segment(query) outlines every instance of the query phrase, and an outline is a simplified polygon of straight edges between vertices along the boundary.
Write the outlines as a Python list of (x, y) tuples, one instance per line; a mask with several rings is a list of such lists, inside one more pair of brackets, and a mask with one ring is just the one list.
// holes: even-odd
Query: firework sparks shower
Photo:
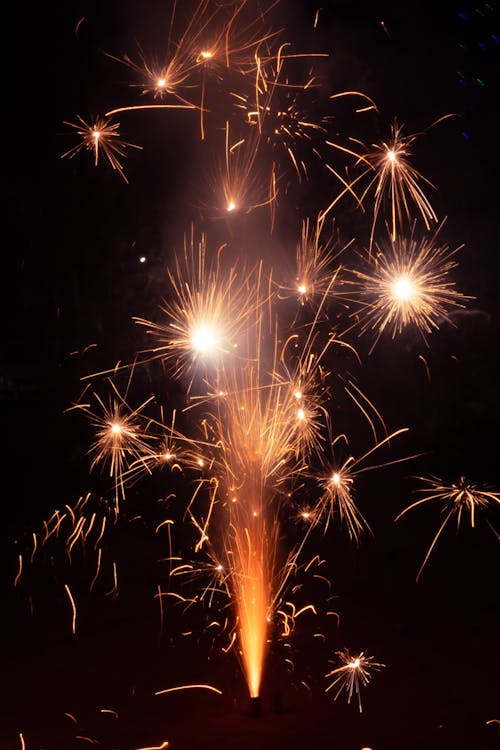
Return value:
[[(132, 353), (109, 360), (107, 351), (98, 350), (98, 366), (79, 373), (78, 391), (63, 412), (85, 432), (88, 475), (77, 499), (65, 498), (29, 531), (16, 549), (14, 589), (26, 594), (37, 564), (55, 570), (68, 630), (76, 638), (85, 619), (85, 585), (72, 571), (81, 560), (87, 592), (118, 600), (122, 579), (118, 538), (128, 523), (147, 526), (162, 554), (156, 562), (154, 594), (162, 634), (174, 620), (182, 624), (182, 636), (207, 639), (213, 652), (235, 659), (246, 696), (260, 700), (278, 652), (290, 675), (296, 668), (291, 643), (304, 622), (315, 619), (314, 638), (325, 644), (340, 638), (333, 580), (324, 558), (339, 534), (354, 548), (375, 535), (378, 496), (371, 504), (362, 494), (363, 478), (425, 455), (426, 446), (405, 448), (413, 426), (386, 418), (364, 377), (364, 362), (381, 349), (423, 345), (427, 354), (417, 357), (432, 381), (426, 357), (435, 337), (460, 323), (474, 297), (461, 292), (459, 253), (466, 246), (447, 240), (451, 219), (440, 217), (439, 188), (422, 171), (416, 154), (455, 121), (449, 113), (437, 113), (427, 129), (383, 115), (370, 91), (338, 88), (337, 62), (325, 49), (301, 48), (288, 34), (283, 2), (197, 0), (191, 3), (166, 2), (156, 44), (139, 40), (131, 50), (105, 49), (103, 57), (123, 86), (111, 86), (100, 99), (100, 114), (67, 113), (60, 138), (62, 165), (83, 180), (103, 180), (107, 189), (132, 190), (146, 160), (177, 183), (171, 200), (186, 203), (179, 225), (170, 226), (160, 262), (149, 270), (147, 303), (130, 310)], [(498, 492), (477, 481), (447, 482), (440, 471), (426, 479), (419, 499), (397, 514), (396, 521), (417, 506), (440, 505), (443, 519), (418, 572), (417, 582), (448, 522), (470, 517), (472, 527), (498, 507)], [(330, 671), (322, 669), (324, 693), (336, 700), (342, 695), (362, 709), (361, 693), (389, 659), (373, 653), (369, 642), (334, 645)], [(158, 686), (158, 697), (195, 687), (219, 696), (223, 691), (197, 676), (192, 685)], [(92, 363), (93, 345), (72, 353), (74, 363)], [(75, 37), (85, 34), (85, 19), (79, 19)], [(312, 28), (322, 25), (319, 10)]]

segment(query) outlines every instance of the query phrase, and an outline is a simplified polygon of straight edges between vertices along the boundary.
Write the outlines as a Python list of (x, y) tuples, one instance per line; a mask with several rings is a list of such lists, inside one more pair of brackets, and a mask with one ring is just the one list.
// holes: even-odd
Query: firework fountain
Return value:
[[(89, 494), (52, 515), (38, 536), (34, 532), (31, 559), (54, 540), (63, 538), (69, 558), (78, 543), (96, 553), (91, 589), (102, 572), (105, 535), (126, 508), (127, 488), (158, 472), (168, 487), (170, 474), (193, 488), (185, 502), (179, 492), (168, 494), (156, 532), (166, 536), (167, 583), (157, 592), (161, 609), (170, 600), (224, 614), (215, 626), (239, 659), (251, 700), (260, 697), (267, 655), (274, 639), (290, 637), (299, 614), (316, 609), (314, 601), (300, 608), (292, 603), (293, 583), (315, 563), (307, 548), (315, 533), (329, 534), (338, 520), (354, 544), (370, 527), (355, 503), (356, 476), (361, 472), (411, 458), (404, 454), (370, 462), (408, 430), (404, 426), (390, 432), (374, 404), (350, 375), (339, 370), (342, 356), (361, 363), (355, 342), (369, 337), (372, 351), (382, 336), (397, 337), (411, 329), (425, 339), (468, 300), (456, 290), (452, 275), (457, 251), (440, 238), (444, 229), (428, 197), (429, 184), (412, 165), (411, 149), (419, 134), (408, 135), (395, 120), (387, 139), (372, 143), (338, 132), (345, 113), (366, 125), (378, 116), (376, 103), (363, 91), (329, 91), (322, 69), (328, 53), (296, 50), (272, 21), (280, 16), (279, 4), (242, 0), (228, 4), (202, 0), (189, 9), (175, 1), (165, 14), (165, 47), (157, 58), (142, 49), (109, 59), (129, 76), (133, 103), (111, 108), (91, 121), (79, 116), (68, 122), (68, 134), (78, 138), (63, 154), (66, 159), (89, 154), (96, 166), (128, 181), (126, 157), (139, 161), (138, 146), (123, 136), (128, 120), (141, 118), (146, 134), (149, 118), (169, 118), (174, 110), (197, 123), (199, 144), (207, 157), (199, 170), (198, 194), (190, 196), (200, 215), (185, 230), (183, 245), (168, 265), (166, 287), (155, 316), (134, 318), (145, 343), (132, 360), (83, 377), (84, 390), (69, 410), (87, 415), (95, 435), (89, 449), (90, 467), (111, 480), (110, 501), (97, 501)], [(273, 268), (264, 247), (247, 254), (244, 234), (250, 214), (274, 238), (290, 219), (289, 204), (306, 205), (319, 174), (324, 183), (324, 205), (294, 213), (298, 237), (279, 268)], [(346, 688), (350, 699), (381, 665), (363, 651), (355, 655), (339, 651), (327, 690)], [(153, 394), (133, 406), (133, 386), (145, 368), (157, 367), (166, 383), (181, 382), (185, 403), (167, 412)], [(371, 442), (359, 456), (350, 455), (348, 436), (336, 432), (333, 416), (339, 398), (345, 398), (371, 433)], [(477, 513), (498, 502), (498, 493), (462, 490), (459, 500), (435, 478), (429, 486), (453, 504), (447, 518), (460, 506)], [(368, 220), (366, 238), (339, 239), (334, 212), (347, 201)], [(178, 550), (176, 530), (187, 525), (195, 536), (188, 549)], [(289, 545), (286, 535), (292, 522), (300, 524), (301, 533)], [(74, 633), (78, 607), (66, 583)], [(24, 556), (20, 554), (16, 585), (23, 579)], [(113, 562), (113, 591), (119, 575)]]

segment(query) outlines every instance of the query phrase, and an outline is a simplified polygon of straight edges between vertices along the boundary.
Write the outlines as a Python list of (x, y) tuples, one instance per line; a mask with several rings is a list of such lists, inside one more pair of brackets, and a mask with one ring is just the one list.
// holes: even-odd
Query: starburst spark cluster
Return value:
[[(449, 484), (435, 476), (416, 478), (425, 486), (418, 488), (418, 493), (424, 496), (403, 510), (395, 519), (397, 521), (409, 511), (426, 503), (432, 503), (440, 506), (440, 513), (444, 518), (429, 547), (417, 575), (418, 581), (438, 540), (445, 528), (452, 519), (456, 519), (457, 530), (459, 529), (464, 518), (468, 516), (471, 528), (475, 528), (477, 517), (481, 518), (500, 504), (500, 493), (474, 483), (462, 475), (458, 480)], [(498, 540), (499, 534), (486, 517), (485, 521)]]
[(348, 650), (338, 651), (336, 664), (340, 665), (331, 670), (326, 676), (328, 678), (333, 678), (326, 690), (331, 690), (338, 686), (337, 692), (335, 696), (336, 699), (343, 690), (347, 691), (349, 704), (353, 695), (358, 699), (359, 709), (362, 713), (361, 695), (360, 692), (361, 686), (365, 686), (371, 681), (371, 672), (379, 670), (386, 665), (375, 662), (373, 658), (362, 651), (356, 656), (351, 655)]
[[(199, 1), (184, 15), (184, 4), (174, 3), (168, 21), (168, 42), (157, 60), (140, 49), (138, 57), (109, 55), (133, 76), (129, 86), (140, 99), (109, 111), (90, 126), (81, 118), (71, 127), (81, 141), (62, 156), (71, 157), (89, 150), (98, 166), (101, 153), (123, 178), (127, 142), (120, 138), (118, 117), (169, 117), (176, 108), (184, 118), (199, 118), (199, 137), (206, 159), (196, 165), (196, 193), (190, 202), (201, 211), (185, 233), (183, 248), (167, 259), (163, 294), (154, 315), (134, 316), (145, 342), (132, 361), (85, 377), (85, 391), (70, 410), (87, 416), (93, 435), (89, 451), (91, 467), (110, 480), (113, 511), (109, 519), (87, 514), (89, 500), (54, 516), (45, 524), (47, 541), (61, 536), (70, 552), (99, 528), (102, 532), (94, 542), (99, 572), (103, 534), (118, 524), (140, 479), (159, 476), (162, 498), (156, 507), (154, 532), (163, 549), (163, 573), (156, 595), (163, 625), (166, 606), (179, 606), (183, 616), (195, 606), (210, 610), (208, 626), (240, 660), (250, 696), (260, 696), (265, 663), (277, 634), (291, 640), (298, 615), (316, 613), (316, 602), (294, 603), (293, 593), (306, 591), (309, 573), (331, 592), (331, 582), (316, 569), (323, 562), (314, 549), (314, 533), (331, 534), (337, 521), (356, 544), (371, 527), (358, 506), (360, 474), (407, 458), (366, 463), (375, 451), (388, 449), (408, 428), (390, 429), (351, 371), (363, 362), (353, 340), (353, 332), (373, 335), (375, 344), (387, 333), (393, 339), (413, 331), (426, 338), (468, 299), (454, 288), (455, 253), (431, 228), (439, 220), (422, 187), (428, 183), (411, 163), (414, 139), (394, 123), (389, 140), (369, 146), (331, 124), (335, 108), (350, 102), (352, 118), (379, 117), (375, 103), (362, 91), (331, 92), (317, 71), (328, 54), (296, 51), (270, 23), (279, 3)], [(369, 683), (371, 671), (383, 667), (364, 652), (355, 657), (341, 650), (327, 690), (347, 691), (349, 701)], [(435, 495), (449, 504), (448, 518), (498, 500), (496, 494), (435, 486)], [(334, 208), (350, 198), (354, 210), (371, 215), (367, 235), (340, 241)], [(336, 416), (346, 401), (371, 438), (355, 451), (350, 436), (336, 427)], [(153, 368), (161, 374), (161, 393), (133, 401), (133, 384)], [(174, 382), (182, 387), (184, 397), (172, 408), (165, 407), (165, 396)], [(276, 235), (282, 240), (287, 263), (273, 262)], [(310, 208), (311, 175), (325, 177)], [(250, 254), (248, 236), (254, 220), (261, 232)], [(65, 585), (74, 616), (77, 606), (71, 587)], [(16, 582), (23, 580), (25, 558), (21, 555)], [(376, 233), (385, 218), (389, 240)], [(341, 461), (335, 454), (341, 443), (345, 450)]]

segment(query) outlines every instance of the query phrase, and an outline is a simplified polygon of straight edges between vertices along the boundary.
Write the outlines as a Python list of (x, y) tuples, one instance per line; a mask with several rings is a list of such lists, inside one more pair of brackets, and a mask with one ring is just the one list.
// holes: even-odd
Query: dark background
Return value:
[[(166, 265), (194, 213), (190, 198), (199, 168), (199, 132), (182, 113), (126, 120), (127, 139), (145, 148), (131, 153), (125, 164), (129, 185), (103, 163), (96, 170), (86, 154), (69, 161), (59, 157), (73, 142), (63, 121), (88, 117), (128, 101), (127, 71), (103, 55), (133, 52), (136, 37), (146, 49), (169, 14), (162, 3), (74, 3), (70, 7), (25, 5), (8, 9), (7, 33), (12, 47), (5, 76), (4, 191), (5, 214), (2, 289), (1, 407), (3, 436), (2, 565), (2, 687), (0, 739), (2, 750), (20, 749), (22, 732), (28, 750), (71, 750), (97, 739), (104, 748), (139, 748), (169, 740), (173, 748), (288, 747), (394, 750), (495, 747), (498, 712), (498, 541), (486, 522), (449, 524), (417, 585), (414, 578), (442, 517), (435, 506), (393, 521), (413, 496), (415, 474), (434, 474), (452, 481), (462, 475), (498, 490), (499, 371), (498, 148), (496, 107), (500, 32), (495, 4), (447, 1), (395, 7), (390, 3), (324, 2), (318, 30), (311, 28), (316, 8), (305, 2), (281, 3), (272, 17), (298, 49), (331, 51), (326, 74), (331, 91), (363, 90), (377, 102), (379, 115), (366, 130), (373, 141), (385, 137), (393, 118), (415, 133), (451, 111), (457, 116), (429, 130), (416, 144), (415, 165), (434, 185), (430, 198), (440, 218), (447, 217), (442, 234), (452, 248), (463, 244), (454, 273), (458, 290), (472, 298), (463, 311), (429, 338), (429, 348), (416, 335), (382, 340), (368, 357), (369, 342), (357, 341), (364, 365), (356, 374), (391, 429), (408, 426), (411, 432), (395, 448), (399, 456), (426, 452), (415, 462), (364, 474), (357, 488), (358, 504), (375, 532), (356, 548), (340, 535), (319, 539), (317, 551), (327, 559), (340, 623), (324, 649), (308, 637), (305, 625), (296, 633), (295, 675), (281, 675), (279, 654), (272, 654), (263, 689), (263, 716), (250, 719), (244, 685), (233, 656), (210, 650), (204, 637), (182, 638), (177, 634), (197, 624), (173, 615), (160, 635), (154, 561), (164, 553), (145, 523), (131, 524), (113, 544), (120, 571), (120, 597), (81, 595), (77, 635), (72, 637), (64, 583), (71, 579), (78, 591), (78, 572), (47, 561), (30, 579), (30, 587), (13, 588), (18, 554), (28, 548), (31, 534), (53, 510), (88, 490), (85, 424), (64, 411), (80, 393), (82, 375), (130, 357), (142, 343), (131, 316), (153, 315), (162, 293)], [(364, 691), (362, 715), (354, 702), (324, 694), (327, 659), (342, 647), (366, 651), (386, 666)], [(220, 686), (223, 697), (204, 690), (154, 697), (156, 689), (192, 682)], [(366, 221), (340, 205), (337, 217), (342, 231), (366, 230)], [(305, 204), (324, 203), (324, 185), (314, 184), (306, 191)], [(261, 237), (259, 221), (251, 213), (243, 225), (247, 240)], [(286, 253), (286, 236), (276, 230), (270, 247), (279, 259)], [(130, 501), (151, 521), (155, 511), (134, 492)], [(353, 446), (366, 445), (367, 435), (353, 427)], [(273, 693), (281, 694), (283, 712), (277, 712)], [(426, 356), (430, 383), (419, 355)], [(113, 708), (118, 718), (100, 711)]]

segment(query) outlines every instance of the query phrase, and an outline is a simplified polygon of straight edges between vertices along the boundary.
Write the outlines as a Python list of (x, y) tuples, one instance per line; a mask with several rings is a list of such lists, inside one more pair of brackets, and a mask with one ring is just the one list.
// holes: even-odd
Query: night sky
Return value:
[[(395, 117), (407, 134), (426, 131), (415, 143), (412, 163), (433, 185), (425, 190), (443, 226), (439, 236), (458, 252), (452, 281), (468, 301), (424, 341), (417, 331), (382, 337), (371, 354), (371, 336), (347, 338), (359, 352), (363, 365), (346, 356), (342, 362), (380, 411), (389, 430), (410, 429), (382, 453), (384, 461), (420, 453), (417, 459), (361, 474), (355, 497), (373, 532), (354, 546), (337, 525), (318, 535), (315, 550), (325, 559), (338, 626), (320, 617), (301, 620), (288, 654), (296, 666), (292, 675), (285, 670), (282, 650), (273, 646), (263, 684), (263, 716), (249, 718), (247, 693), (236, 658), (214, 646), (194, 616), (173, 611), (159, 634), (157, 559), (167, 554), (153, 530), (161, 517), (157, 497), (186, 488), (167, 474), (129, 492), (125, 524), (108, 540), (119, 572), (119, 596), (104, 586), (88, 592), (89, 561), (77, 554), (72, 566), (61, 552), (39, 554), (31, 565), (32, 535), (55, 510), (105, 483), (88, 469), (89, 424), (80, 415), (66, 411), (81, 394), (83, 376), (131, 359), (144, 345), (144, 332), (131, 318), (154, 319), (165, 290), (166, 269), (192, 220), (248, 258), (270, 257), (278, 269), (292, 267), (297, 221), (327, 205), (339, 185), (315, 160), (310, 179), (298, 186), (290, 166), (280, 184), (276, 228), (270, 236), (266, 209), (257, 209), (231, 222), (213, 220), (198, 199), (212, 143), (201, 143), (198, 116), (181, 111), (128, 113), (119, 119), (126, 140), (143, 147), (127, 151), (124, 180), (103, 161), (95, 168), (90, 153), (60, 159), (76, 142), (65, 121), (91, 117), (142, 97), (127, 85), (132, 72), (110, 58), (158, 46), (168, 22), (170, 4), (152, 0), (139, 3), (110, 0), (49, 7), (32, 4), (9, 8), (5, 32), (10, 38), (3, 156), (6, 163), (0, 395), (4, 442), (1, 542), (2, 666), (0, 750), (59, 750), (87, 747), (127, 750), (170, 744), (173, 749), (294, 747), (343, 750), (491, 750), (499, 746), (498, 631), (498, 511), (479, 515), (474, 529), (465, 515), (459, 530), (453, 518), (436, 545), (417, 584), (416, 574), (442, 519), (437, 504), (414, 510), (395, 524), (394, 518), (415, 499), (416, 476), (435, 475), (451, 483), (464, 475), (472, 482), (499, 492), (499, 245), (497, 117), (500, 29), (494, 3), (448, 0), (407, 4), (324, 1), (314, 29), (316, 5), (302, 0), (279, 3), (268, 20), (297, 51), (330, 53), (320, 70), (326, 92), (363, 91), (376, 102), (379, 114), (361, 117), (343, 102), (328, 127), (372, 143), (385, 138)], [(385, 665), (362, 692), (363, 708), (324, 692), (329, 659), (341, 648), (366, 652)], [(160, 379), (155, 368), (145, 368), (133, 378), (139, 400), (152, 394), (168, 409), (184, 400), (184, 383)], [(349, 432), (351, 451), (361, 455), (370, 445), (370, 428), (339, 398), (334, 430)], [(370, 217), (345, 200), (334, 211), (336, 227), (344, 241), (369, 234)], [(203, 690), (155, 697), (156, 690), (187, 683), (208, 683), (222, 689), (222, 696)], [(74, 636), (65, 584), (78, 594), (78, 627)], [(326, 101), (315, 93), (308, 117), (320, 117)], [(26, 561), (20, 586), (14, 586), (20, 553)], [(325, 645), (310, 634), (331, 629)]]

